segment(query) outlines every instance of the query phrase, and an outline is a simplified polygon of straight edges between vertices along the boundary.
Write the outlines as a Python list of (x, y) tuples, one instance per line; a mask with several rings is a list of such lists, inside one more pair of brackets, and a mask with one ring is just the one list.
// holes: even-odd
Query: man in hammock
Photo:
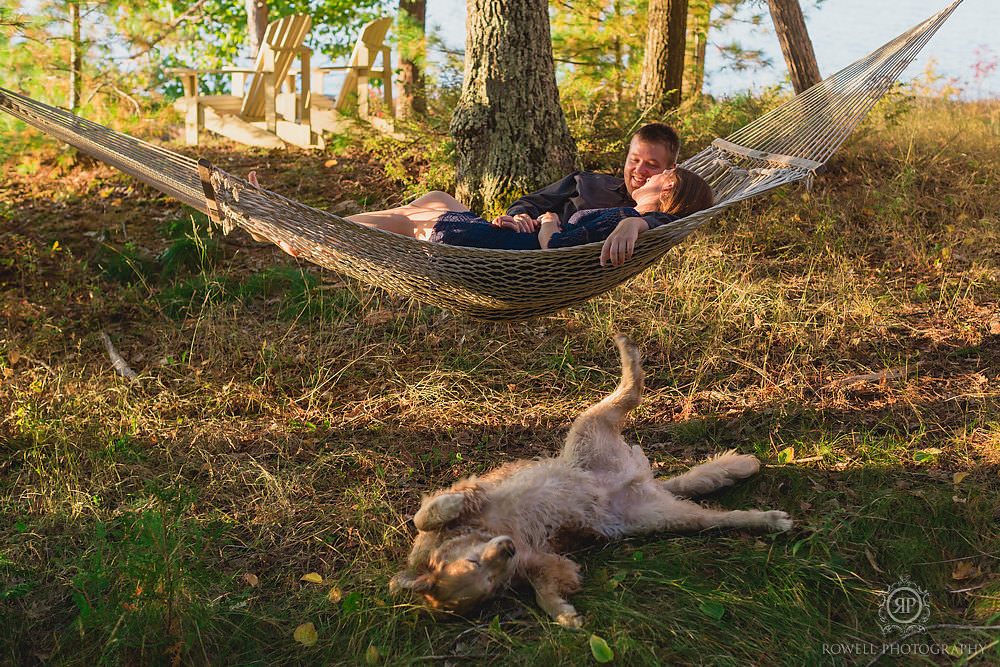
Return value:
[[(518, 199), (507, 209), (506, 213), (493, 220), (493, 224), (505, 226), (524, 232), (537, 230), (539, 217), (546, 212), (556, 213), (565, 222), (580, 210), (632, 206), (634, 202), (632, 195), (635, 190), (643, 186), (650, 177), (675, 167), (680, 145), (679, 136), (672, 128), (662, 123), (651, 123), (642, 127), (632, 136), (624, 167), (624, 179), (606, 174), (582, 171), (573, 172), (559, 181)], [(647, 219), (650, 228), (663, 224), (654, 217)]]

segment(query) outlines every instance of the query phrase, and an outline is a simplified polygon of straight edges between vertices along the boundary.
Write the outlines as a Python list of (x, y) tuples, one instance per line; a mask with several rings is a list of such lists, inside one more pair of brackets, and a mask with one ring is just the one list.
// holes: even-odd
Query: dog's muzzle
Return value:
[(483, 556), (488, 559), (498, 556), (507, 559), (515, 557), (517, 553), (516, 547), (512, 539), (507, 536), (501, 536), (491, 539), (488, 546)]

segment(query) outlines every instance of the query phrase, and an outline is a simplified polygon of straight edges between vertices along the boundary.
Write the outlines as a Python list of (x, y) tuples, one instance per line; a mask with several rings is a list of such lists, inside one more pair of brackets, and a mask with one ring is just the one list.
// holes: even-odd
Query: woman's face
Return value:
[(637, 204), (637, 208), (651, 210), (656, 210), (659, 204), (659, 200), (662, 193), (673, 188), (676, 180), (673, 170), (669, 170), (661, 173), (650, 176), (642, 186), (633, 191), (632, 196)]

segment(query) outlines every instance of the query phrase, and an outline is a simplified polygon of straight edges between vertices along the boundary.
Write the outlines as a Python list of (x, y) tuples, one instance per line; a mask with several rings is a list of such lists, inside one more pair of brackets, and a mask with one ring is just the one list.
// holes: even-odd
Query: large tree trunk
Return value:
[(82, 69), (83, 47), (81, 40), (81, 22), (79, 0), (71, 0), (70, 5), (71, 31), (70, 58), (69, 108), (75, 112), (80, 108), (82, 94)]
[(798, 0), (768, 0), (769, 9), (790, 74), (795, 93), (800, 93), (819, 82), (821, 78), (812, 45), (806, 29), (803, 15)]
[(706, 49), (712, 2), (708, 0), (691, 0), (689, 7), (687, 25), (686, 50), (685, 54), (682, 97), (688, 99), (701, 96), (703, 90)]
[(260, 47), (263, 41), (268, 21), (268, 8), (266, 0), (246, 0), (246, 5), (248, 21), (248, 29), (249, 43), (251, 54), (251, 58), (256, 58)]
[(468, 0), (466, 53), (462, 95), (452, 117), (450, 131), (455, 143), (457, 158), (457, 198), (489, 216), (517, 196), (559, 179), (574, 169), (576, 149), (561, 108), (555, 78), (549, 25), (547, 0)]
[(400, 58), (400, 91), (398, 109), (401, 117), (422, 116), (426, 114), (426, 93), (424, 75), (424, 66), (426, 58), (426, 42), (425, 38), (426, 18), (426, 0), (400, 0), (398, 21), (401, 33), (399, 42)]
[(688, 0), (649, 0), (647, 37), (638, 102), (641, 108), (658, 112), (675, 107), (680, 103), (684, 64)]

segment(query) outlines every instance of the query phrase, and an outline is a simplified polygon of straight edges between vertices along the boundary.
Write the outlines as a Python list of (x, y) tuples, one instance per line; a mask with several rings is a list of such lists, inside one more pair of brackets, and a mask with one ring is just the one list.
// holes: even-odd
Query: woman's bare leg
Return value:
[(419, 198), (410, 204), (386, 210), (368, 212), (347, 216), (349, 220), (406, 236), (424, 240), (429, 238), (435, 224), (443, 212), (466, 212), (471, 210), (446, 193), (438, 191), (433, 191)]

